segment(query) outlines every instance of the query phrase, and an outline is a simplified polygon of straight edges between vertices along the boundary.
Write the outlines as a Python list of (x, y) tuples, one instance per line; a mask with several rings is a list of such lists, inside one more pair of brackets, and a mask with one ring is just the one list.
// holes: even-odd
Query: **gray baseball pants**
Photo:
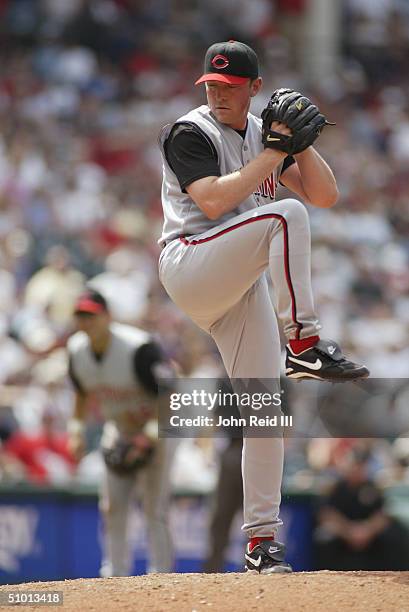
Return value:
[[(294, 199), (285, 199), (236, 216), (230, 220), (202, 234), (173, 240), (162, 251), (159, 262), (159, 277), (171, 299), (200, 327), (215, 339), (229, 378), (280, 379), (281, 349), (276, 313), (287, 339), (298, 339), (316, 335), (320, 328), (314, 309), (311, 285), (310, 234), (308, 214), (303, 204)], [(280, 525), (279, 512), (284, 451), (282, 437), (259, 438), (245, 437), (243, 441), (242, 468), (244, 500), (244, 523), (242, 528), (248, 537), (269, 536)], [(270, 299), (265, 271), (269, 272), (272, 282), (274, 310)]]
[(147, 573), (160, 572), (171, 572), (173, 567), (173, 549), (168, 522), (170, 499), (170, 471), (178, 440), (174, 439), (159, 439), (157, 448), (151, 462), (141, 470), (129, 476), (119, 476), (106, 468), (100, 494), (100, 508), (103, 518), (103, 558), (100, 573), (101, 577), (116, 576), (129, 576), (131, 571), (131, 553), (127, 537), (129, 511), (135, 490), (142, 504), (147, 530), (148, 554)]

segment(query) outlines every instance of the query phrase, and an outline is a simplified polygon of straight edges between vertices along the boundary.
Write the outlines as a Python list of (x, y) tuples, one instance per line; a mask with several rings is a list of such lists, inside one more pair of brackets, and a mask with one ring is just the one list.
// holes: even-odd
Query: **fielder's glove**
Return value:
[(125, 439), (120, 436), (113, 444), (102, 445), (102, 451), (104, 460), (107, 467), (116, 474), (123, 476), (130, 475), (143, 468), (152, 460), (157, 444), (157, 421), (149, 421), (143, 430), (130, 438)]
[[(267, 106), (263, 111), (261, 117), (263, 122), (262, 127), (262, 141), (265, 147), (282, 151), (290, 155), (300, 153), (313, 144), (320, 134), (324, 126), (336, 124), (328, 122), (326, 118), (312, 102), (300, 93), (287, 88), (282, 88), (273, 92)], [(271, 129), (271, 124), (275, 121), (285, 124), (292, 132), (291, 136), (279, 133)]]

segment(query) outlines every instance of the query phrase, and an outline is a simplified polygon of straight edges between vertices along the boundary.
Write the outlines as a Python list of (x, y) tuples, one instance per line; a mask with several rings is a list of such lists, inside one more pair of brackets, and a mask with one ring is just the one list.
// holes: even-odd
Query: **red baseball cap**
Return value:
[(194, 83), (197, 85), (209, 81), (217, 81), (230, 84), (235, 84), (239, 85), (244, 83), (249, 79), (253, 80), (257, 78), (259, 73), (258, 63), (258, 59), (255, 51), (245, 44), (234, 40), (231, 40), (226, 42), (216, 43), (209, 47), (206, 53), (204, 64), (204, 74)]
[(108, 312), (107, 300), (102, 296), (99, 292), (92, 290), (88, 291), (80, 296), (77, 301), (74, 310), (75, 314), (81, 313), (94, 314), (100, 314), (104, 312)]

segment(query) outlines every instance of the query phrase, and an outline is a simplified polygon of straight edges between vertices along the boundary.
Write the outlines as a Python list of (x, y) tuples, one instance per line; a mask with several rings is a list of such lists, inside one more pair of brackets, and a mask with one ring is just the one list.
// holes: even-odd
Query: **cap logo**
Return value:
[(229, 62), (228, 58), (223, 55), (219, 54), (218, 53), (211, 61), (212, 66), (217, 69), (223, 69), (229, 66)]

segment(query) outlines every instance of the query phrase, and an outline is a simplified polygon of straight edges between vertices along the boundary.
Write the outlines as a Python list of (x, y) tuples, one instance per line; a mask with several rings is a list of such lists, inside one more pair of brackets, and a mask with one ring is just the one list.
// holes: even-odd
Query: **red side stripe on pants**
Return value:
[(284, 262), (286, 279), (292, 303), (292, 319), (297, 328), (295, 339), (299, 339), (303, 325), (297, 320), (297, 315), (296, 300), (290, 273), (289, 256), (288, 226), (285, 218), (281, 215), (272, 213), (268, 213), (242, 221), (239, 223), (228, 228), (222, 230), (212, 236), (206, 238), (188, 241), (184, 236), (179, 238), (182, 243), (188, 246), (193, 246), (202, 244), (208, 242), (245, 225), (261, 220), (273, 218), (279, 220), (283, 228), (284, 244)]

